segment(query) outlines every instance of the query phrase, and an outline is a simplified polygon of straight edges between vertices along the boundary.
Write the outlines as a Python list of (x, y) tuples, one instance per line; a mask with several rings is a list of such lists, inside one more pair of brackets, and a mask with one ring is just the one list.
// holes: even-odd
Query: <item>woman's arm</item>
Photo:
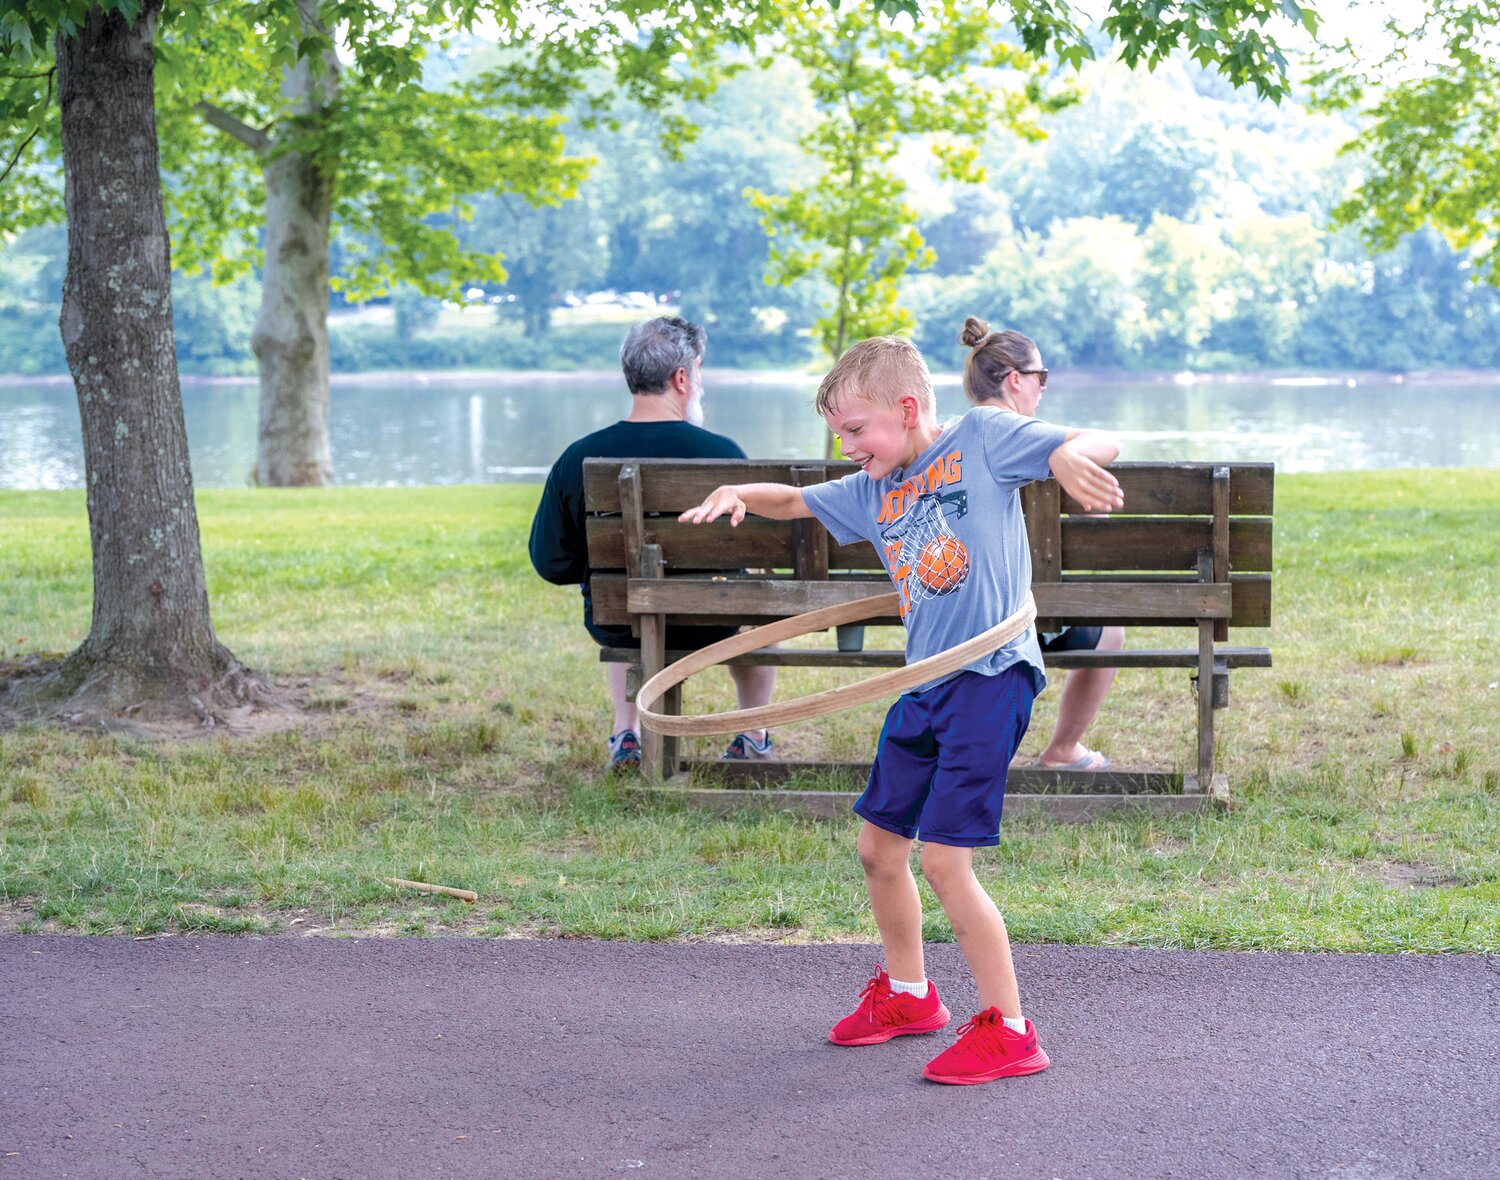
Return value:
[(679, 521), (694, 524), (711, 522), (728, 512), (731, 526), (737, 526), (748, 512), (774, 519), (798, 519), (812, 516), (800, 488), (776, 483), (759, 483), (755, 484), (721, 486), (711, 493), (699, 507), (685, 511), (678, 517)]

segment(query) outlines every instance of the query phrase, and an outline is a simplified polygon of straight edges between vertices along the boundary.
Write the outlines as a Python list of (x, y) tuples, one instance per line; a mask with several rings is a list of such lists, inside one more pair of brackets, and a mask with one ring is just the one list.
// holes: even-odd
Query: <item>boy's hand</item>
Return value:
[(1105, 513), (1124, 507), (1123, 493), (1118, 481), (1108, 470), (1067, 443), (1054, 450), (1050, 458), (1050, 466), (1061, 487), (1089, 512)]
[(699, 507), (685, 511), (679, 517), (679, 522), (696, 524), (714, 521), (727, 512), (729, 513), (731, 527), (736, 526), (744, 519), (746, 512), (746, 505), (735, 487), (729, 486), (721, 486), (711, 493)]

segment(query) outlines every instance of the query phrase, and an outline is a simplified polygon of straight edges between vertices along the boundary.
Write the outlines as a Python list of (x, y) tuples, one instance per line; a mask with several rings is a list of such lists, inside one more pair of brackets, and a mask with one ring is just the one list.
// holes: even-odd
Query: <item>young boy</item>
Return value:
[[(943, 428), (938, 425), (930, 375), (917, 349), (906, 341), (882, 337), (859, 342), (840, 359), (821, 385), (815, 405), (861, 472), (806, 489), (770, 483), (722, 487), (679, 519), (700, 524), (727, 514), (735, 526), (750, 512), (779, 520), (816, 516), (843, 545), (863, 538), (875, 544), (900, 595), (909, 663), (943, 651), (997, 624), (1023, 604), (1031, 582), (1029, 551), (1018, 492), (1025, 483), (1052, 475), (1091, 512), (1105, 512), (1124, 505), (1118, 482), (1103, 468), (1119, 454), (1117, 444), (1098, 432), (1069, 430), (998, 409), (976, 408)], [(925, 972), (920, 895), (909, 863), (913, 840), (922, 838), (921, 867), (949, 919), (977, 986), (981, 1011), (960, 1029), (958, 1040), (924, 1067), (925, 1078), (947, 1084), (971, 1084), (1041, 1071), (1049, 1062), (1022, 1010), (1004, 921), (972, 870), (974, 848), (997, 844), (1007, 768), (1026, 730), (1034, 696), (1046, 684), (1035, 628), (956, 674), (901, 695), (886, 716), (867, 788), (853, 808), (864, 821), (857, 844), (886, 961), (865, 986), (858, 1009), (835, 1025), (828, 1038), (838, 1045), (867, 1045), (944, 1028), (951, 1016)]]

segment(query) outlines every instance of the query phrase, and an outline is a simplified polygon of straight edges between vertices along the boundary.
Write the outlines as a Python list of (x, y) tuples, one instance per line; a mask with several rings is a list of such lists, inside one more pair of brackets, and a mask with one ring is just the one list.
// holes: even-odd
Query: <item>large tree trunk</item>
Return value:
[(89, 636), (47, 683), (34, 686), (42, 696), (67, 696), (70, 708), (210, 713), (214, 702), (247, 690), (250, 682), (229, 652), (216, 641), (210, 618), (172, 328), (169, 244), (163, 215), (153, 94), (153, 37), (161, 0), (146, 0), (135, 24), (93, 7), (75, 38), (58, 37), (57, 57), (68, 242), (60, 328), (81, 411), (93, 564), (93, 617)]
[[(329, 368), (327, 318), (329, 299), (329, 248), (334, 178), (314, 157), (286, 146), (286, 138), (297, 135), (301, 124), (326, 119), (338, 95), (338, 62), (331, 52), (324, 54), (320, 71), (315, 72), (308, 58), (300, 58), (284, 75), (281, 94), (291, 102), (297, 119), (285, 122), (276, 142), (266, 154), (263, 171), (267, 195), (262, 298), (251, 343), (259, 364), (261, 397), (256, 481), (263, 486), (321, 486), (332, 482), (332, 465), (329, 435)], [(315, 0), (297, 0), (304, 28), (314, 28), (317, 17)]]

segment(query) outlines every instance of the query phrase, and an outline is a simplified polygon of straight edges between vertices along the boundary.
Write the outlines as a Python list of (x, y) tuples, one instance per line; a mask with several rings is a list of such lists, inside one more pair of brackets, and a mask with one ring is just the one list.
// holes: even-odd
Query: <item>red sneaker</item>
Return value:
[(1049, 1067), (1049, 1059), (1038, 1043), (1034, 1025), (1027, 1019), (1024, 1033), (1017, 1033), (1004, 1025), (999, 1009), (992, 1007), (977, 1015), (959, 1029), (957, 1041), (925, 1066), (921, 1074), (929, 1080), (945, 1084), (968, 1085), (1039, 1072)]
[(897, 1036), (934, 1032), (949, 1023), (951, 1014), (941, 1001), (935, 984), (929, 980), (927, 996), (921, 998), (891, 991), (889, 975), (877, 965), (875, 973), (861, 992), (861, 1002), (855, 1011), (837, 1023), (829, 1034), (829, 1040), (837, 1045), (856, 1046), (883, 1043)]

